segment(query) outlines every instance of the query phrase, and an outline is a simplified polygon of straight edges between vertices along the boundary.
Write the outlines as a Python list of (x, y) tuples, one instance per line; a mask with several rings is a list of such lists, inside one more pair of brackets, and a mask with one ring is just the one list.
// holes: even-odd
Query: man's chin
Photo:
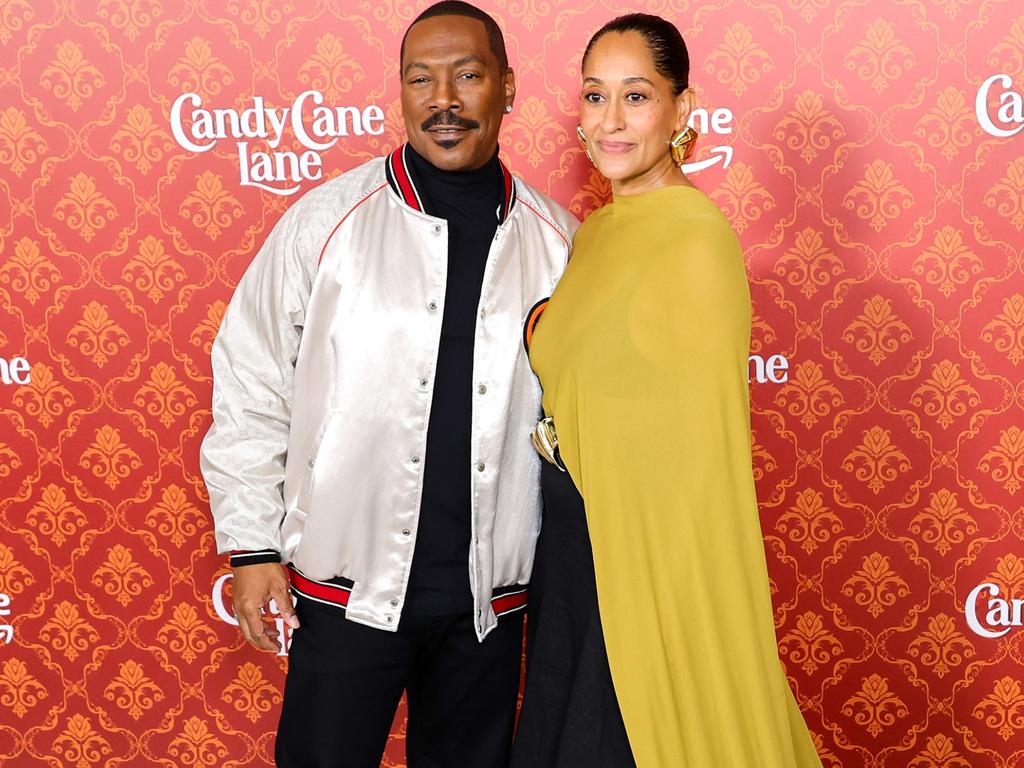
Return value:
[(453, 132), (445, 134), (428, 131), (427, 134), (428, 141), (432, 144), (445, 150), (452, 150), (465, 142), (469, 135), (469, 131), (465, 131)]
[(414, 148), (435, 167), (448, 171), (457, 171), (468, 170), (483, 164), (494, 153), (493, 145), (486, 157), (479, 158), (482, 148), (479, 142), (482, 137), (474, 135), (474, 130), (455, 136), (446, 136), (442, 138), (431, 132), (421, 132), (416, 135), (410, 134), (410, 140)]
[(473, 146), (463, 137), (436, 139), (431, 136), (423, 156), (435, 166), (444, 170), (457, 171), (466, 169), (472, 161), (473, 153)]

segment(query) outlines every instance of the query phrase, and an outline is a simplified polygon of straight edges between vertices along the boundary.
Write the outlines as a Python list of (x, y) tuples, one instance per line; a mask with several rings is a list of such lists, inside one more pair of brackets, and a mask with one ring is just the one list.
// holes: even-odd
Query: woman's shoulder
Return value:
[(715, 285), (729, 291), (737, 291), (746, 281), (746, 271), (741, 244), (729, 221), (713, 201), (697, 189), (689, 189), (687, 195), (679, 195), (672, 209), (659, 217), (660, 225), (651, 224), (652, 229), (656, 226), (663, 227), (656, 246), (650, 252), (653, 273), (661, 275), (666, 285), (677, 291), (682, 284), (716, 295)]
[(619, 198), (597, 209), (585, 218), (575, 237), (574, 248), (603, 243), (608, 235), (620, 235), (635, 243), (639, 251), (651, 254), (661, 253), (670, 258), (686, 253), (692, 258), (742, 254), (739, 241), (729, 221), (714, 202), (698, 188), (677, 186), (658, 190), (628, 199)]
[(695, 187), (679, 187), (680, 191), (672, 202), (674, 216), (670, 218), (681, 233), (715, 235), (726, 238), (735, 237), (731, 224), (714, 201), (706, 193)]
[(727, 260), (742, 259), (742, 249), (738, 238), (729, 221), (715, 203), (701, 191), (687, 187), (687, 195), (678, 195), (671, 205), (663, 208), (656, 220), (651, 222), (652, 230), (661, 229), (661, 241), (665, 244), (664, 255), (669, 258)]

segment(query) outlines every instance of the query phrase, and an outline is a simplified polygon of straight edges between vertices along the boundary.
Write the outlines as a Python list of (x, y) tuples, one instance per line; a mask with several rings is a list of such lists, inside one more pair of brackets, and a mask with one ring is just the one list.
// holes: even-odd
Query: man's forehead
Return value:
[(495, 64), (496, 60), (491, 48), (484, 22), (469, 17), (452, 15), (432, 17), (416, 23), (408, 31), (404, 46), (403, 69), (413, 64), (432, 65), (443, 65), (473, 59), (485, 64)]

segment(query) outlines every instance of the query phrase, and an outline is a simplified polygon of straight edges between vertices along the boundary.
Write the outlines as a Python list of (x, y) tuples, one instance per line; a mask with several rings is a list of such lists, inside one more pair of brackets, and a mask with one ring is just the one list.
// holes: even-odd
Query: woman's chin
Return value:
[(635, 163), (616, 159), (601, 158), (595, 162), (595, 166), (600, 173), (610, 181), (618, 181), (627, 180), (634, 177), (642, 172), (635, 167)]

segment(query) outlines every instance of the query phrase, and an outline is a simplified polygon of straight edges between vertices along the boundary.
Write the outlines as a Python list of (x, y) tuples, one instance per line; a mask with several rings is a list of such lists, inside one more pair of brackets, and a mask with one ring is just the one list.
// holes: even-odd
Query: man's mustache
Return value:
[(443, 126), (464, 129), (476, 129), (480, 127), (479, 123), (474, 120), (463, 118), (453, 111), (449, 110), (444, 110), (433, 114), (421, 124), (421, 130), (425, 131), (437, 126)]

